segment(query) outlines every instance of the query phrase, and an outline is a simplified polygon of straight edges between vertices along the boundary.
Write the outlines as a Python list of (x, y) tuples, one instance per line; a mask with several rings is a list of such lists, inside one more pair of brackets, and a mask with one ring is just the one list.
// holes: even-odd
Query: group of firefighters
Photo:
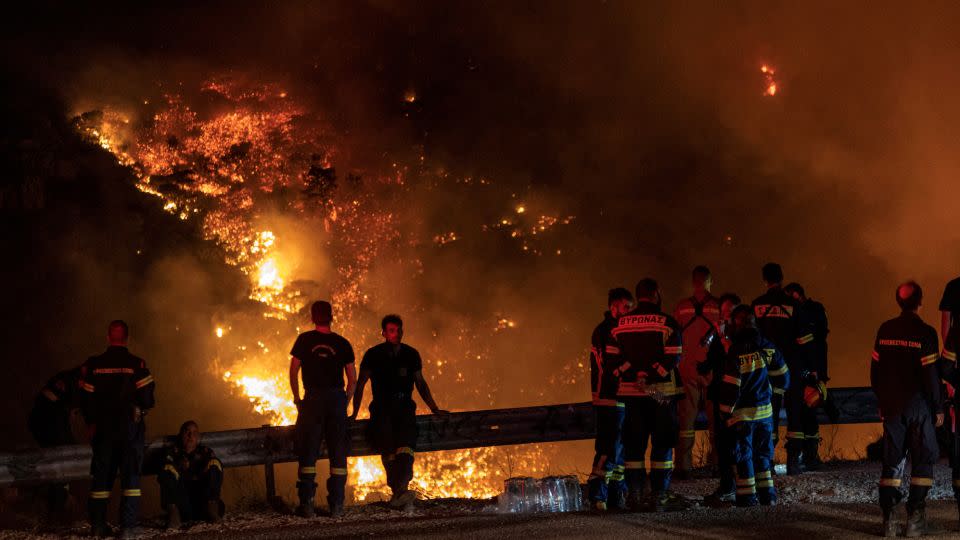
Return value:
[[(596, 510), (620, 509), (677, 510), (688, 507), (687, 500), (670, 492), (671, 477), (690, 478), (697, 417), (703, 411), (710, 427), (711, 454), (708, 458), (719, 477), (719, 487), (703, 499), (712, 506), (733, 505), (744, 507), (777, 504), (772, 466), (782, 408), (786, 414), (786, 475), (797, 475), (820, 467), (817, 408), (831, 408), (827, 398), (827, 318), (823, 305), (808, 298), (802, 286), (794, 282), (784, 286), (781, 266), (769, 262), (761, 271), (768, 290), (747, 306), (734, 294), (711, 296), (711, 272), (702, 265), (692, 271), (692, 296), (679, 302), (672, 316), (663, 311), (657, 283), (649, 278), (639, 281), (634, 295), (622, 287), (609, 290), (606, 317), (594, 330), (591, 342), (591, 383), (597, 426), (593, 467), (588, 482), (589, 496)], [(893, 511), (904, 496), (900, 488), (908, 454), (911, 466), (905, 537), (917, 537), (926, 533), (925, 498), (933, 483), (933, 466), (941, 455), (936, 429), (946, 428), (955, 497), (960, 505), (960, 440), (953, 400), (954, 390), (960, 383), (957, 356), (960, 340), (960, 277), (948, 284), (941, 302), (943, 349), (938, 349), (938, 332), (919, 317), (923, 289), (912, 280), (897, 286), (895, 298), (902, 314), (880, 325), (872, 353), (870, 377), (883, 422), (882, 459), (879, 499), (883, 517), (882, 536), (895, 537), (899, 530)], [(649, 443), (649, 465), (644, 461)]]
[[(659, 285), (649, 277), (637, 283), (634, 294), (622, 287), (608, 291), (608, 310), (591, 339), (591, 388), (596, 417), (596, 452), (587, 488), (594, 509), (677, 510), (688, 507), (688, 501), (670, 490), (671, 480), (691, 477), (697, 416), (704, 412), (710, 428), (710, 463), (719, 478), (719, 487), (704, 500), (712, 506), (776, 505), (772, 466), (781, 410), (786, 411), (786, 475), (796, 475), (820, 467), (817, 409), (827, 405), (827, 317), (823, 306), (809, 298), (798, 283), (785, 285), (782, 267), (771, 262), (761, 269), (767, 291), (746, 306), (736, 294), (711, 295), (711, 273), (704, 265), (692, 269), (692, 296), (679, 302), (672, 316), (662, 311)], [(316, 464), (324, 440), (330, 461), (327, 485), (329, 515), (343, 515), (350, 420), (357, 418), (367, 381), (372, 385), (368, 439), (381, 456), (391, 494), (390, 507), (410, 511), (416, 498), (410, 490), (417, 433), (414, 387), (434, 414), (446, 414), (436, 404), (422, 373), (420, 353), (403, 342), (403, 322), (398, 315), (386, 315), (380, 324), (384, 341), (365, 352), (358, 373), (351, 343), (331, 330), (333, 311), (329, 302), (317, 301), (310, 306), (315, 329), (300, 334), (291, 349), (290, 385), (298, 411), (295, 433), (299, 459), (297, 515), (315, 516)], [(903, 313), (881, 326), (873, 349), (870, 374), (883, 420), (883, 466), (879, 490), (885, 537), (898, 533), (893, 511), (903, 497), (900, 487), (907, 454), (911, 460), (906, 536), (918, 536), (926, 530), (925, 503), (939, 451), (935, 429), (943, 426), (960, 373), (955, 364), (960, 340), (960, 277), (948, 285), (941, 303), (944, 348), (938, 353), (938, 333), (917, 315), (923, 298), (920, 286), (911, 280), (898, 286), (895, 298)], [(121, 478), (120, 524), (122, 537), (137, 537), (146, 414), (154, 405), (155, 383), (143, 359), (128, 352), (128, 326), (119, 319), (108, 324), (109, 349), (75, 369), (57, 374), (38, 394), (29, 424), (42, 447), (73, 442), (66, 404), (78, 403), (87, 423), (93, 427), (89, 517), (93, 536), (108, 535), (107, 506), (117, 472)], [(176, 443), (167, 449), (158, 477), (168, 528), (179, 528), (183, 520), (221, 520), (223, 469), (213, 450), (200, 444), (199, 425), (191, 420), (182, 425)], [(946, 424), (954, 434), (951, 455), (955, 493), (960, 501), (960, 451), (954, 414)], [(64, 485), (50, 488), (51, 505), (63, 504)]]
[[(671, 478), (690, 479), (697, 417), (702, 411), (708, 419), (712, 444), (709, 458), (720, 478), (720, 485), (705, 501), (715, 505), (734, 503), (739, 506), (772, 505), (777, 501), (771, 472), (780, 408), (787, 410), (787, 474), (794, 475), (818, 468), (819, 427), (815, 410), (825, 398), (827, 319), (822, 305), (808, 298), (800, 284), (783, 285), (783, 270), (773, 262), (762, 269), (767, 292), (746, 306), (735, 294), (711, 295), (712, 273), (703, 265), (692, 271), (692, 296), (679, 302), (672, 316), (663, 311), (658, 284), (650, 278), (639, 281), (634, 295), (622, 287), (608, 293), (608, 313), (594, 331), (591, 342), (591, 383), (597, 419), (596, 455), (588, 482), (589, 495), (595, 509), (647, 509), (663, 511), (687, 508), (687, 500), (670, 492)], [(649, 441), (649, 467), (644, 463)]]
[[(298, 413), (295, 430), (299, 463), (297, 489), (300, 502), (295, 511), (302, 517), (315, 516), (316, 466), (322, 439), (326, 444), (330, 464), (327, 485), (329, 515), (336, 517), (343, 515), (349, 444), (348, 421), (357, 418), (367, 381), (371, 383), (373, 398), (369, 406), (370, 418), (368, 437), (380, 454), (391, 493), (390, 507), (410, 512), (417, 497), (407, 486), (413, 477), (414, 450), (417, 437), (416, 406), (412, 394), (414, 386), (434, 414), (447, 414), (436, 405), (422, 371), (422, 362), (417, 350), (402, 342), (403, 322), (397, 314), (384, 317), (381, 326), (384, 342), (367, 350), (356, 373), (354, 350), (346, 339), (331, 331), (332, 307), (327, 301), (317, 301), (310, 308), (315, 329), (300, 334), (291, 349), (290, 383)], [(41, 447), (71, 444), (76, 438), (69, 418), (76, 405), (91, 429), (92, 463), (88, 511), (92, 536), (103, 537), (112, 533), (106, 518), (110, 495), (118, 472), (121, 485), (120, 521), (122, 538), (137, 538), (142, 532), (139, 526), (140, 481), (144, 458), (145, 415), (155, 406), (154, 391), (156, 385), (144, 360), (130, 353), (127, 347), (129, 332), (126, 323), (117, 319), (108, 325), (109, 348), (100, 355), (89, 358), (82, 366), (56, 374), (38, 394), (28, 424)], [(189, 420), (182, 425), (175, 443), (167, 448), (157, 476), (168, 529), (179, 529), (185, 520), (221, 521), (225, 508), (220, 496), (224, 467), (211, 448), (200, 444), (201, 434), (197, 423)], [(66, 485), (51, 486), (49, 506), (62, 509), (67, 497)], [(347, 403), (352, 400), (354, 409), (348, 418)]]

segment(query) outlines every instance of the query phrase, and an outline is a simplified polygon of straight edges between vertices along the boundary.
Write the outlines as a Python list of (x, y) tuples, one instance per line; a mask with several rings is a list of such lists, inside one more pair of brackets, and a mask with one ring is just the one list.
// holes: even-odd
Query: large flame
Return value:
[[(184, 220), (197, 220), (206, 238), (222, 248), (225, 260), (249, 277), (249, 298), (262, 307), (256, 321), (240, 313), (218, 320), (212, 332), (217, 343), (216, 375), (230, 385), (273, 425), (291, 425), (297, 417), (287, 378), (287, 348), (301, 328), (294, 323), (310, 295), (301, 288), (317, 285), (297, 274), (288, 254), (303, 246), (286, 245), (262, 208), (263, 204), (282, 205), (284, 212), (302, 219), (320, 221), (335, 272), (323, 278), (338, 313), (338, 330), (355, 343), (369, 343), (373, 334), (358, 325), (356, 314), (369, 300), (363, 288), (369, 272), (382, 255), (382, 246), (403, 241), (395, 211), (358, 191), (337, 190), (332, 164), (338, 150), (329, 142), (325, 123), (311, 116), (281, 87), (216, 80), (204, 84), (200, 93), (219, 104), (204, 114), (188, 105), (180, 94), (167, 94), (157, 106), (144, 99), (142, 110), (130, 115), (108, 108), (76, 117), (77, 128), (136, 174), (139, 189), (162, 199), (162, 208)], [(504, 477), (521, 472), (528, 475), (546, 472), (545, 448), (535, 446), (470, 449), (417, 455), (414, 485), (426, 497), (489, 497), (499, 492)], [(553, 227), (569, 224), (574, 216), (531, 215), (530, 204), (513, 204), (500, 221), (481, 230), (500, 231), (517, 240), (523, 252), (539, 255), (545, 251), (535, 240)], [(351, 458), (348, 481), (356, 500), (363, 501), (387, 492), (385, 477), (378, 458)], [(464, 373), (456, 368), (456, 360), (436, 350), (430, 380), (449, 369), (450, 380), (463, 383)], [(504, 333), (519, 323), (501, 314), (492, 315), (495, 321), (484, 331)], [(391, 186), (405, 184), (402, 166), (378, 181)], [(457, 232), (444, 232), (431, 237), (439, 246), (458, 240)], [(473, 392), (491, 406), (493, 390), (473, 384)], [(575, 372), (562, 372), (563, 383), (576, 384)], [(484, 356), (471, 349), (462, 354), (478, 361)], [(470, 339), (465, 326), (457, 340), (464, 344)], [(146, 119), (132, 125), (131, 115)], [(416, 94), (410, 93), (405, 99), (412, 103)]]

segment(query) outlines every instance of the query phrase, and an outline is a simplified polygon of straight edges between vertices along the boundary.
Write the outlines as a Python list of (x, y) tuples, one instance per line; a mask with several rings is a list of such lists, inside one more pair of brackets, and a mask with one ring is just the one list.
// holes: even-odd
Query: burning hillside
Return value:
[[(473, 230), (428, 230), (413, 201), (424, 192), (483, 188), (490, 180), (456, 179), (445, 171), (429, 170), (422, 155), (414, 157), (415, 167), (394, 161), (386, 172), (338, 174), (341, 156), (347, 155), (332, 128), (281, 86), (218, 78), (207, 82), (194, 92), (179, 91), (148, 98), (131, 111), (107, 106), (76, 116), (75, 127), (133, 171), (139, 189), (158, 198), (157, 204), (191, 225), (222, 252), (225, 260), (249, 278), (248, 301), (221, 314), (208, 331), (218, 350), (210, 377), (232, 384), (238, 398), (250, 401), (252, 410), (275, 425), (291, 425), (296, 415), (287, 380), (287, 349), (308, 319), (301, 311), (313, 298), (328, 297), (335, 307), (336, 330), (352, 341), (359, 354), (379, 339), (377, 291), (384, 289), (387, 275), (415, 281), (425, 274), (425, 254), (468, 236), (489, 235), (531, 256), (560, 256), (563, 251), (546, 240), (555, 229), (571, 225), (574, 216), (538, 214), (514, 194), (489, 215), (503, 214), (493, 223), (476, 223)], [(436, 394), (453, 408), (481, 408), (500, 404), (502, 380), (490, 364), (493, 335), (506, 339), (524, 322), (510, 318), (508, 306), (495, 314), (470, 313), (435, 327), (430, 337), (415, 343), (425, 358), (425, 375), (437, 384)], [(539, 446), (440, 452), (417, 457), (415, 486), (427, 497), (486, 497), (496, 494), (505, 476), (520, 473), (540, 475), (550, 467), (550, 450)], [(378, 459), (351, 459), (349, 481), (359, 501), (384, 488), (385, 481)], [(573, 355), (548, 376), (554, 391), (577, 387), (583, 367)], [(411, 320), (426, 314), (426, 308), (415, 302), (400, 306)], [(534, 392), (527, 399), (544, 399), (544, 391)]]

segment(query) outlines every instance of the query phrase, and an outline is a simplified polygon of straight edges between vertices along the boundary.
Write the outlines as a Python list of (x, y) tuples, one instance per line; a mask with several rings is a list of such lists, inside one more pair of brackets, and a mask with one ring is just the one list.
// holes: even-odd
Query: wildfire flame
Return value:
[(772, 67), (766, 64), (762, 64), (760, 71), (764, 76), (765, 83), (764, 96), (771, 97), (776, 95), (778, 88), (777, 83), (774, 77), (776, 71)]

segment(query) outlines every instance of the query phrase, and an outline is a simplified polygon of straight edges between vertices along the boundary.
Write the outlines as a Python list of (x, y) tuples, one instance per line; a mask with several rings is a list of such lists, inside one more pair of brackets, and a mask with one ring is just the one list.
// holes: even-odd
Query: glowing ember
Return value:
[(778, 88), (777, 84), (774, 78), (775, 70), (771, 67), (765, 64), (761, 66), (761, 72), (764, 76), (765, 82), (765, 86), (764, 95), (770, 97), (775, 96), (777, 92)]

